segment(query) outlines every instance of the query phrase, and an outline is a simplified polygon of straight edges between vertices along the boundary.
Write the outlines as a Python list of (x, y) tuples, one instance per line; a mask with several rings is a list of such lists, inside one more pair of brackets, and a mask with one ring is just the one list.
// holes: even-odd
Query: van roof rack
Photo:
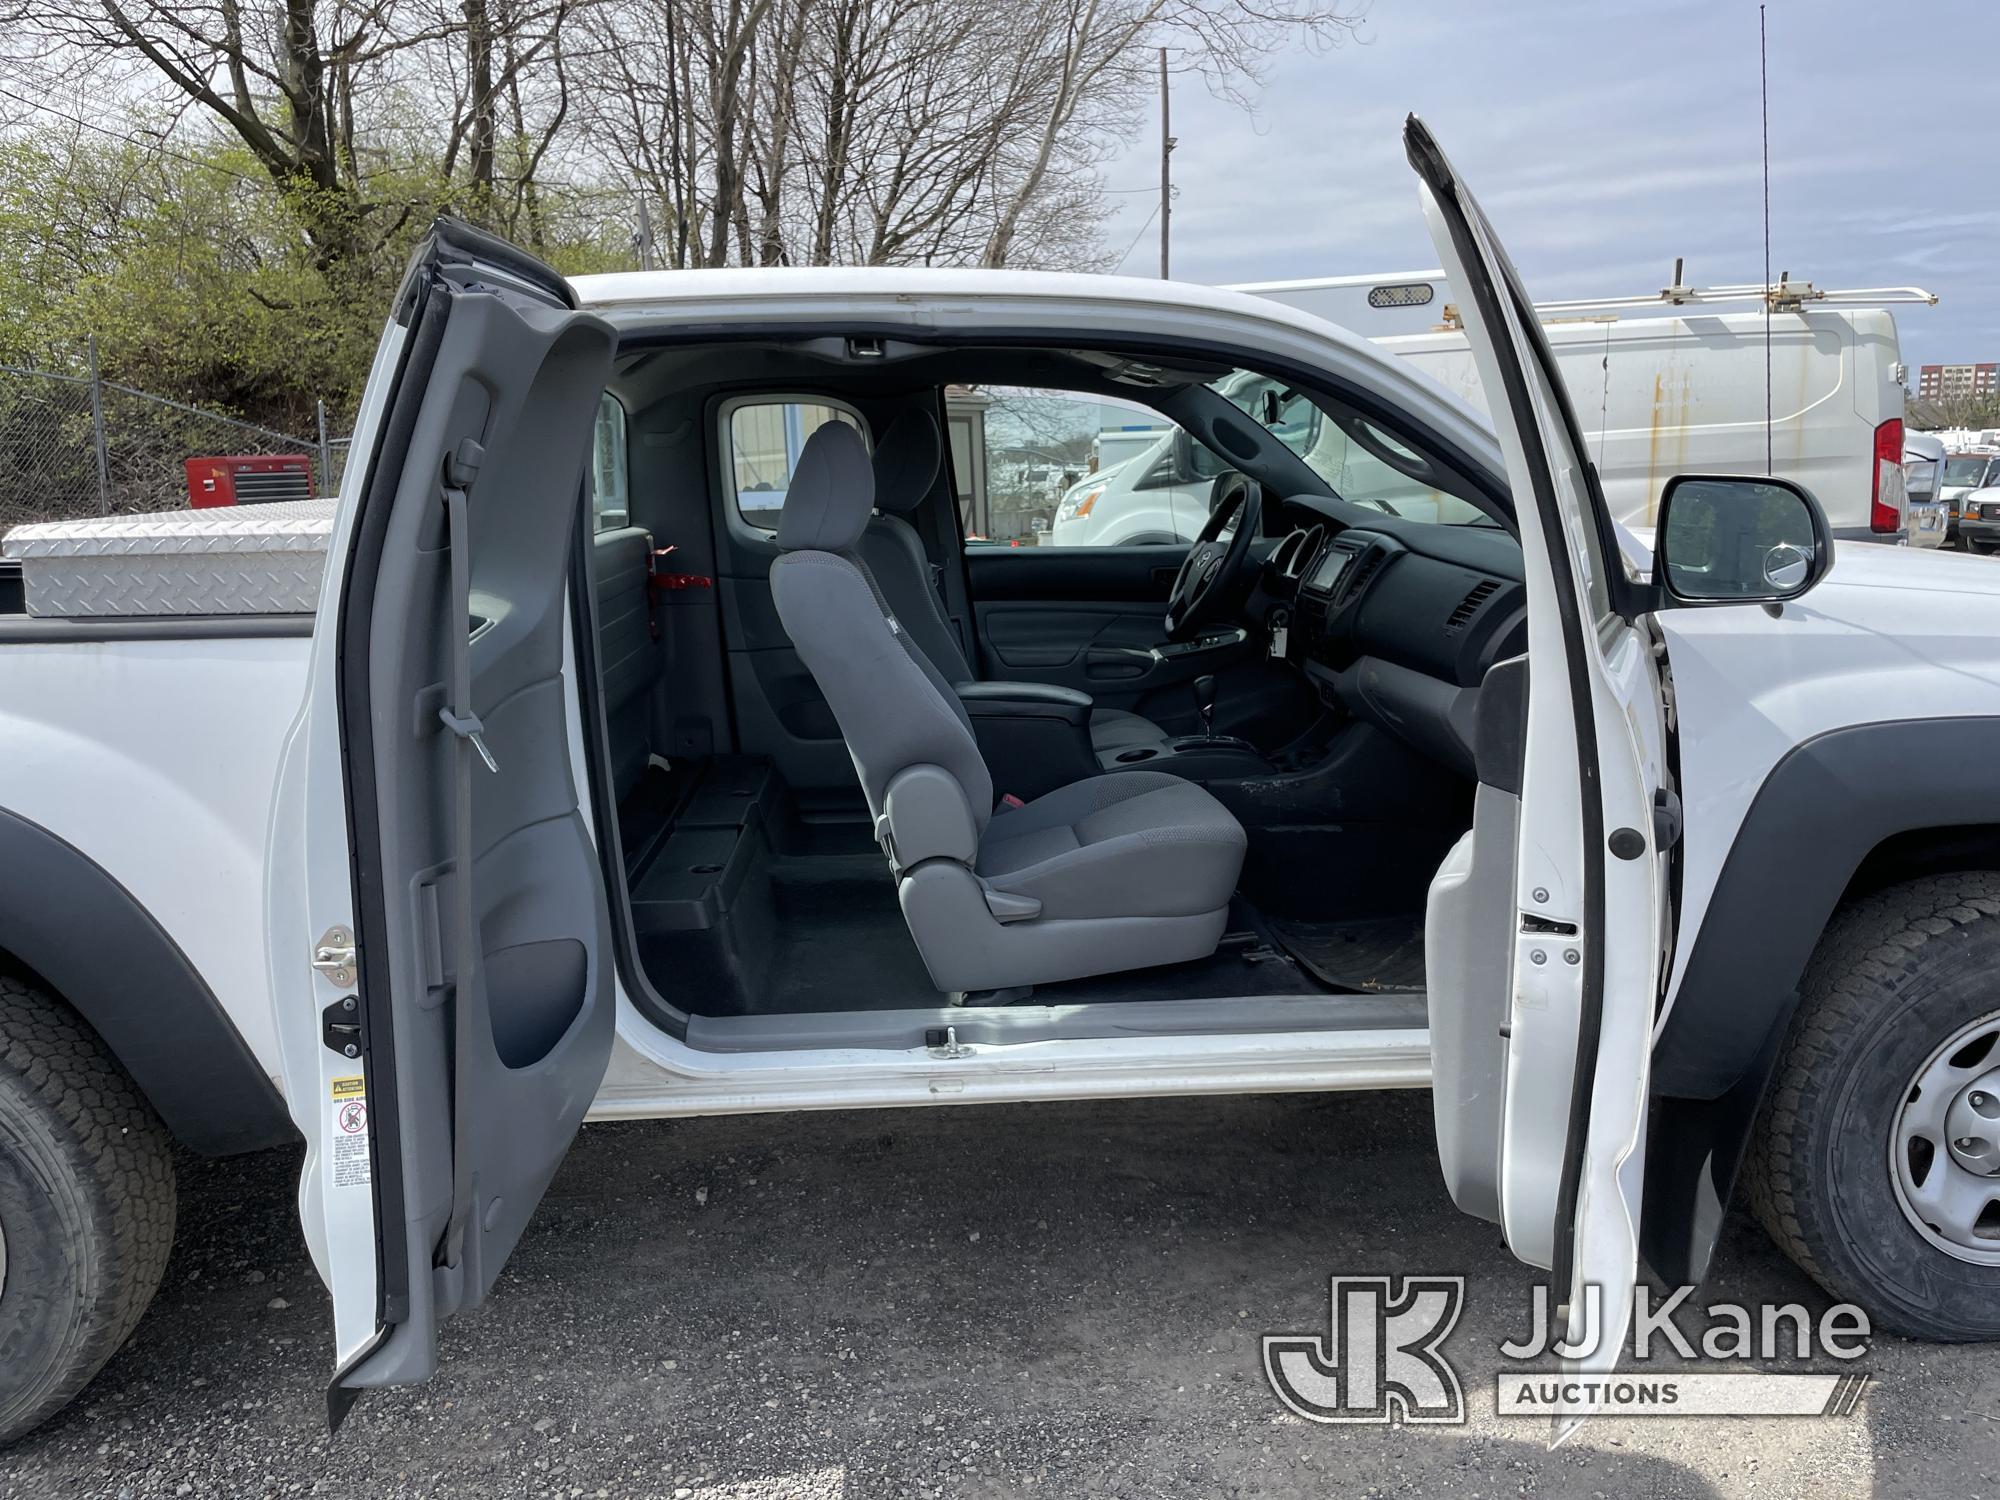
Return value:
[[(1709, 306), (1736, 303), (1768, 304), (1773, 311), (1800, 311), (1808, 306), (1869, 307), (1896, 304), (1937, 305), (1939, 297), (1919, 287), (1821, 289), (1809, 281), (1794, 281), (1786, 271), (1776, 284), (1750, 283), (1708, 287), (1689, 286), (1684, 281), (1684, 257), (1676, 259), (1671, 283), (1655, 292), (1613, 297), (1572, 299), (1534, 303), (1535, 311), (1546, 320), (1658, 307)], [(1233, 289), (1254, 293), (1350, 288), (1396, 288), (1408, 284), (1444, 280), (1447, 274), (1441, 269), (1235, 284)], [(1454, 303), (1443, 307), (1443, 327), (1451, 330), (1463, 327)]]
[(1684, 284), (1684, 258), (1676, 258), (1672, 282), (1655, 293), (1613, 298), (1568, 300), (1535, 304), (1536, 312), (1559, 317), (1588, 310), (1753, 302), (1768, 302), (1773, 311), (1798, 311), (1808, 304), (1834, 306), (1877, 306), (1891, 304), (1937, 305), (1938, 296), (1918, 287), (1888, 287), (1822, 290), (1809, 281), (1795, 281), (1784, 271), (1776, 284), (1750, 283), (1704, 288)]

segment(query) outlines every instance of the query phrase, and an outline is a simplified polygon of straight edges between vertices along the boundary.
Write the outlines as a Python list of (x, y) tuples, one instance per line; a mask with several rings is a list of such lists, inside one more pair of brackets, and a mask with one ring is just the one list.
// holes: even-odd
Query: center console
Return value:
[(1074, 781), (1096, 774), (1100, 769), (1091, 738), (1090, 720), (1095, 700), (1087, 693), (1057, 685), (1006, 680), (959, 683), (955, 690), (973, 726), (976, 741), (994, 779), (996, 791), (1029, 800)]
[(1097, 757), (1100, 770), (1109, 771), (1140, 769), (1164, 771), (1196, 781), (1244, 779), (1272, 774), (1272, 764), (1248, 742), (1235, 737), (1193, 735), (1170, 740), (1162, 744), (1107, 750)]

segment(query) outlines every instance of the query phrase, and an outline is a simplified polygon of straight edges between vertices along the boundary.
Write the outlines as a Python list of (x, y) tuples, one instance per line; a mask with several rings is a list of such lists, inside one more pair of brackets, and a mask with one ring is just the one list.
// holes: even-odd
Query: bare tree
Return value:
[(1014, 253), (1024, 214), (1042, 197), (1052, 174), (1065, 175), (1066, 148), (1129, 118), (1151, 87), (1153, 48), (1165, 46), (1178, 56), (1180, 71), (1200, 74), (1215, 90), (1246, 104), (1266, 58), (1288, 39), (1322, 47), (1339, 45), (1353, 34), (1362, 19), (1359, 10), (1307, 0), (1264, 6), (1248, 0), (1034, 0), (1026, 24), (1046, 39), (1033, 92), (1039, 106), (1033, 132), (1009, 144), (1014, 169), (981, 258), (989, 266), (1006, 265)]
[[(181, 111), (203, 117), (241, 141), (291, 208), (324, 270), (367, 260), (417, 209), (452, 200), (479, 218), (513, 224), (533, 197), (535, 175), (567, 115), (567, 77), (561, 53), (563, 29), (581, 0), (81, 0), (67, 7), (21, 9), (12, 19), (59, 63), (97, 72), (112, 93), (137, 85), (140, 95), (162, 94)], [(425, 162), (437, 168), (428, 192), (413, 197), (406, 182), (388, 199), (372, 191), (368, 174), (396, 140), (410, 144), (396, 167)], [(452, 103), (441, 119), (434, 102), (442, 94)]]
[(243, 143), (290, 208), (323, 270), (377, 262), (411, 219), (443, 204), (539, 246), (551, 181), (574, 203), (590, 186), (560, 179), (566, 167), (629, 203), (635, 186), (657, 213), (666, 264), (978, 263), (987, 265), (1099, 263), (1103, 161), (1137, 128), (1152, 94), (1151, 48), (1170, 46), (1180, 68), (1225, 96), (1247, 101), (1265, 60), (1284, 44), (1335, 45), (1352, 32), (1362, 0), (869, 0), (58, 0), (54, 9), (6, 0), (20, 32)]
[(981, 0), (602, 0), (584, 20), (608, 66), (582, 92), (588, 132), (657, 200), (674, 237), (669, 263), (1088, 263), (1097, 248), (1093, 225), (1101, 216), (1100, 162), (1132, 130), (1150, 93), (1152, 47), (1173, 46), (1181, 71), (1200, 75), (1221, 94), (1247, 101), (1265, 57), (1291, 40), (1332, 46), (1351, 34), (1360, 12), (1331, 0), (1025, 0), (1005, 8)]

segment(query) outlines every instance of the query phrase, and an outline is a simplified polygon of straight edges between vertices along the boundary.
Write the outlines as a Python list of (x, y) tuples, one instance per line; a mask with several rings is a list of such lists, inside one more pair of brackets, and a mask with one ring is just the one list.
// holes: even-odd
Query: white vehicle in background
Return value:
[[(1159, 428), (1140, 452), (1073, 485), (1059, 502), (1046, 546), (1184, 545), (1196, 539), (1212, 511), (1220, 482), (1226, 486), (1235, 470), (1183, 429)], [(1236, 377), (1218, 382), (1214, 388), (1278, 438), (1339, 493), (1359, 498), (1389, 514), (1426, 522), (1477, 521), (1474, 509), (1430, 484), (1421, 471), (1423, 461), (1367, 422), (1330, 418), (1300, 394), (1262, 377)]]
[(2000, 526), (1990, 525), (1985, 518), (1985, 507), (1989, 502), (2000, 506), (2000, 447), (1984, 445), (1962, 449), (1950, 444), (1948, 437), (1944, 439), (1950, 450), (1944, 460), (1940, 476), (1940, 495), (1947, 509), (1947, 543), (1962, 550), (1987, 551), (2000, 543)]
[[(1752, 473), (1769, 471), (1810, 488), (1823, 504), (1837, 538), (1894, 543), (1906, 540), (1903, 464), (1905, 369), (1889, 304), (1935, 305), (1936, 297), (1915, 287), (1825, 292), (1805, 282), (1702, 288), (1683, 286), (1678, 264), (1672, 287), (1627, 298), (1537, 303), (1535, 309), (1590, 440), (1590, 457), (1615, 517), (1630, 527), (1653, 526), (1665, 482), (1679, 472)], [(1406, 358), (1483, 411), (1487, 403), (1463, 327), (1442, 271), (1239, 284), (1232, 288), (1270, 298), (1358, 332)], [(1767, 385), (1766, 311), (1722, 312), (1710, 308), (1745, 303), (1769, 305), (1770, 362)], [(1772, 402), (1766, 436), (1767, 388)]]
[(1932, 433), (1905, 433), (1904, 464), (1908, 539), (1911, 546), (1929, 549), (1940, 547), (1945, 541), (1947, 525), (1947, 506), (1942, 494), (1942, 470), (1947, 458), (1944, 443)]

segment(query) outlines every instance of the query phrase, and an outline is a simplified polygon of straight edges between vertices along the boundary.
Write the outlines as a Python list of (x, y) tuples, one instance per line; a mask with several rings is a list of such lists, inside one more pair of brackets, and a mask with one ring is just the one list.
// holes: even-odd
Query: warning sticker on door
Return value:
[(331, 1150), (332, 1184), (335, 1188), (369, 1186), (372, 1180), (371, 1172), (364, 1079), (356, 1077), (332, 1080), (332, 1133)]

